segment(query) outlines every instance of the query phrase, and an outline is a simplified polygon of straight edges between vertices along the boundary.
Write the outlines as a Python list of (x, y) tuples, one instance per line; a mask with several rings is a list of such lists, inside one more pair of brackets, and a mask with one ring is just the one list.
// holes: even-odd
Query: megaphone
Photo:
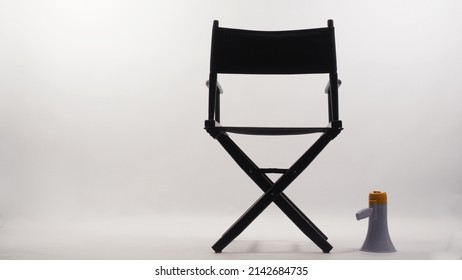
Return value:
[(387, 218), (387, 192), (374, 191), (369, 194), (369, 208), (361, 209), (356, 215), (356, 219), (360, 220), (365, 218), (369, 218), (368, 232), (365, 240), (360, 250), (368, 252), (380, 252), (378, 253), (397, 252), (391, 240), (388, 229)]

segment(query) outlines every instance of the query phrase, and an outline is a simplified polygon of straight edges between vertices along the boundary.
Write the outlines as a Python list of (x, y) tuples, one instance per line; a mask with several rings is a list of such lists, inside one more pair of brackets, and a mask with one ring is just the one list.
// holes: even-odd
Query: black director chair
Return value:
[[(338, 88), (340, 81), (337, 77), (335, 42), (333, 20), (328, 20), (328, 27), (312, 29), (288, 31), (256, 31), (233, 29), (219, 27), (218, 21), (214, 21), (212, 34), (210, 76), (207, 84), (209, 88), (209, 99), (208, 118), (205, 122), (205, 128), (210, 135), (218, 141), (248, 176), (259, 186), (264, 193), (223, 235), (212, 247), (218, 254), (231, 242), (260, 214), (273, 202), (291, 219), (293, 223), (325, 253), (331, 252), (332, 246), (327, 242), (327, 238), (316, 226), (283, 192), (306, 168), (325, 147), (332, 140), (342, 131), (342, 123), (339, 119), (338, 106)], [(329, 81), (325, 90), (328, 95), (328, 108), (329, 122), (326, 127), (249, 127), (221, 126), (220, 121), (220, 95), (223, 91), (217, 80), (217, 74), (329, 74)], [(255, 135), (295, 135), (315, 133), (321, 133), (320, 137), (289, 169), (269, 168), (259, 168), (235, 143), (227, 134), (232, 133)], [(278, 173), (282, 174), (280, 178), (274, 182), (266, 175), (269, 173)]]

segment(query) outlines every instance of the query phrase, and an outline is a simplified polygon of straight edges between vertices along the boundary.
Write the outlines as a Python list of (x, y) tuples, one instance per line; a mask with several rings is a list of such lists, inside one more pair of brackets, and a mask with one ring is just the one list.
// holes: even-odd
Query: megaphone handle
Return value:
[(356, 213), (356, 218), (359, 222), (359, 220), (367, 218), (371, 216), (373, 212), (373, 208), (365, 208), (361, 210)]

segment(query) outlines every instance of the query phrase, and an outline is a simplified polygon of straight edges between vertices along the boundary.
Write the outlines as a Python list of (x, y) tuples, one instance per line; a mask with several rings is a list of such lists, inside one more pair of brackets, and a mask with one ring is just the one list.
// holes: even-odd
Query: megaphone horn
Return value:
[(360, 250), (368, 252), (397, 252), (391, 240), (388, 229), (387, 218), (387, 192), (375, 191), (369, 193), (369, 208), (361, 209), (356, 215), (357, 221), (365, 218), (369, 218), (368, 232), (365, 240)]

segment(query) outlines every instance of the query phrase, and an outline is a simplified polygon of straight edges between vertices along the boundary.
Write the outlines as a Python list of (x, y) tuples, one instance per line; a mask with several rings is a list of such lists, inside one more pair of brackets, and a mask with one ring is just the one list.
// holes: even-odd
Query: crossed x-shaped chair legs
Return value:
[[(332, 246), (327, 242), (327, 238), (310, 220), (283, 192), (306, 168), (327, 145), (333, 139), (337, 136), (341, 129), (341, 122), (338, 126), (334, 126), (325, 132), (289, 169), (277, 170), (260, 169), (232, 140), (229, 136), (218, 128), (208, 128), (209, 133), (217, 140), (251, 179), (261, 188), (264, 193), (224, 234), (212, 247), (215, 252), (219, 253), (241, 233), (273, 202), (290, 218), (295, 225), (325, 253), (331, 252)], [(276, 182), (272, 182), (266, 174), (267, 171), (272, 171), (283, 174)]]

